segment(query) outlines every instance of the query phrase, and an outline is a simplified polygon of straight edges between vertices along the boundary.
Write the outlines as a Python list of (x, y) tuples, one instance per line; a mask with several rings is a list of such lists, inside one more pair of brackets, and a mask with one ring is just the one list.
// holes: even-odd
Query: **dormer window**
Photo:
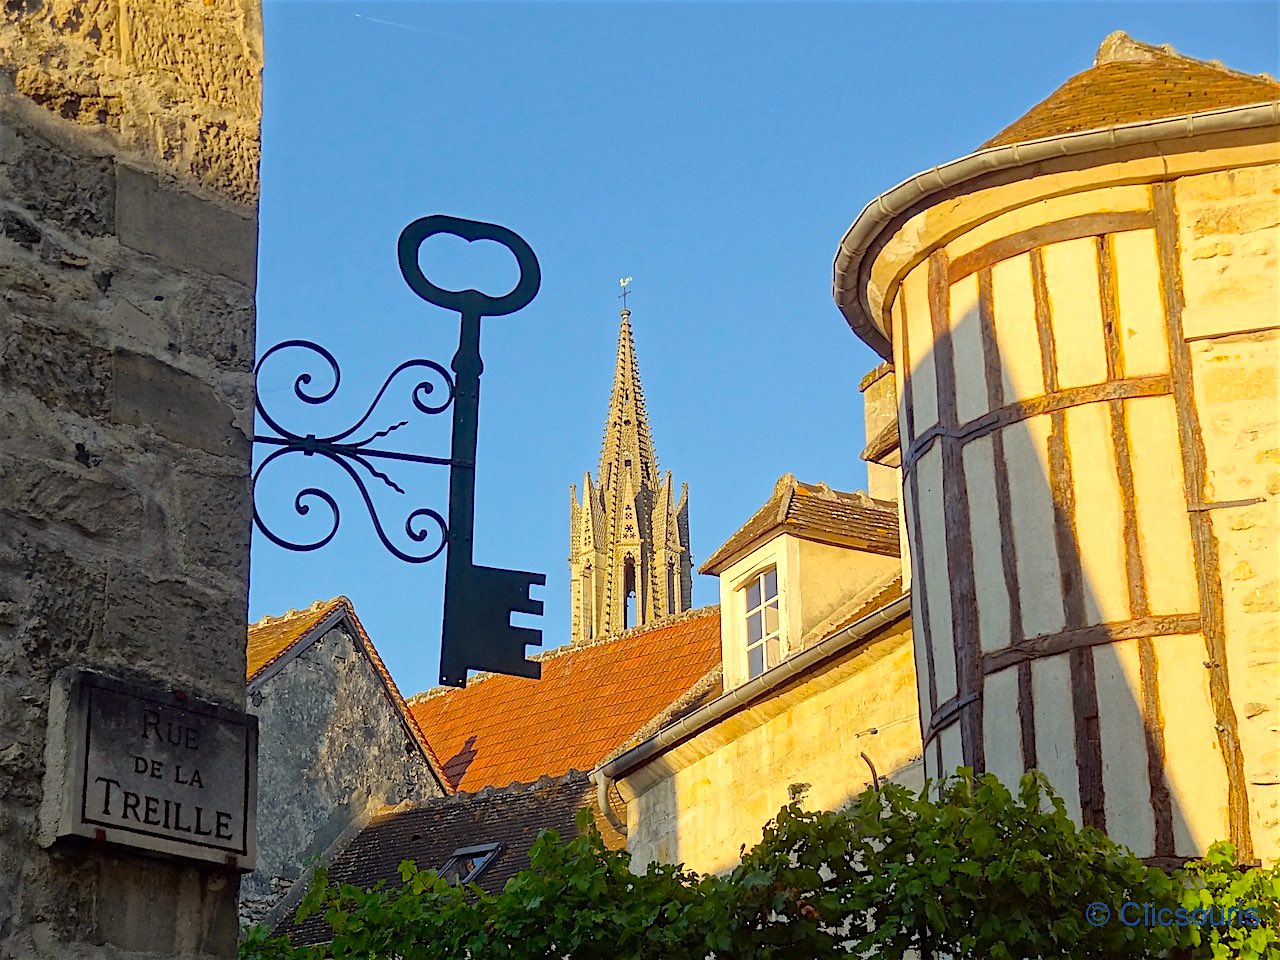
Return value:
[(745, 596), (747, 655), (747, 678), (752, 679), (781, 662), (782, 652), (777, 573), (777, 567), (771, 567), (754, 577), (744, 588)]

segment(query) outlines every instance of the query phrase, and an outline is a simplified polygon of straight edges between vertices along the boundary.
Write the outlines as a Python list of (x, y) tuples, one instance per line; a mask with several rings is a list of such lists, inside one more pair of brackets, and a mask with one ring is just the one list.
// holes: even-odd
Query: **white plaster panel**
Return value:
[(919, 716), (923, 718), (922, 729), (927, 725), (932, 715), (933, 708), (930, 700), (928, 658), (928, 649), (922, 627), (921, 599), (919, 591), (912, 591), (911, 596), (913, 635), (913, 660), (916, 672), (917, 684), (917, 699)]
[(1113, 840), (1128, 847), (1139, 856), (1150, 856), (1155, 854), (1154, 818), (1151, 805), (1145, 727), (1140, 707), (1142, 696), (1138, 640), (1129, 640), (1093, 647), (1102, 749), (1107, 831)]
[(1032, 664), (1032, 683), (1034, 706), (1036, 751), (1038, 767), (1048, 778), (1063, 801), (1067, 812), (1077, 824), (1082, 822), (1078, 783), (1078, 771), (1074, 742), (1074, 716), (1071, 695), (1070, 668), (1066, 654), (1039, 659)]
[(941, 764), (940, 777), (948, 777), (954, 774), (956, 769), (964, 765), (961, 731), (961, 724), (956, 722), (943, 730), (938, 737), (941, 753)]
[(895, 373), (893, 377), (899, 430), (900, 445), (902, 450), (908, 449), (913, 436), (910, 430), (906, 414), (905, 393), (905, 378), (897, 375), (897, 371), (908, 370), (903, 353), (903, 338), (902, 299), (900, 295), (894, 301), (891, 311), (891, 320), (893, 325), (892, 348), (892, 362)]
[(1125, 400), (1125, 408), (1131, 444), (1131, 455), (1137, 523), (1150, 611), (1154, 615), (1197, 612), (1199, 604), (1174, 402), (1171, 396)]
[(949, 243), (946, 248), (948, 256), (953, 259), (996, 240), (1042, 225), (1078, 216), (1109, 212), (1123, 212), (1149, 210), (1151, 205), (1149, 188), (1143, 184), (1091, 190), (1044, 199), (1013, 209), (976, 226)]
[(989, 408), (981, 328), (978, 304), (978, 276), (974, 274), (951, 286), (949, 315), (956, 388), (956, 413), (958, 422), (965, 423), (988, 412)]
[(1156, 642), (1159, 695), (1165, 726), (1166, 742), (1172, 746), (1166, 751), (1166, 774), (1171, 794), (1176, 855), (1182, 856), (1201, 855), (1213, 841), (1228, 837), (1228, 809), (1226, 768), (1219, 746), (1209, 688), (1205, 641), (1201, 635), (1180, 635), (1158, 638)]
[(1110, 237), (1114, 255), (1117, 298), (1117, 328), (1121, 353), (1121, 371), (1125, 378), (1169, 373), (1169, 350), (1156, 239), (1154, 229), (1115, 234)]
[(910, 273), (903, 284), (903, 302), (906, 313), (907, 345), (905, 358), (911, 381), (913, 412), (916, 437), (923, 433), (938, 421), (938, 402), (934, 342), (928, 292), (928, 265), (925, 261)]
[(1005, 548), (999, 528), (993, 441), (990, 435), (972, 441), (963, 448), (962, 460), (968, 494), (973, 563), (980, 643), (984, 652), (1008, 646), (1011, 638), (1009, 594), (1003, 571), (1003, 552)]
[(897, 501), (900, 505), (897, 516), (900, 548), (900, 561), (904, 591), (910, 590), (912, 582), (912, 565), (911, 542), (907, 519), (910, 515), (910, 511), (907, 505), (907, 489), (901, 469), (895, 471), (895, 479), (898, 489), (898, 496)]
[(1051, 424), (1049, 416), (1037, 416), (1003, 429), (1003, 442), (1006, 462), (1023, 628), (1027, 638), (1063, 630), (1065, 622), (1059, 565), (1054, 538), (1053, 501), (1048, 479), (1048, 436)]
[(1127, 569), (1125, 557), (1123, 503), (1111, 432), (1111, 419), (1108, 404), (1092, 403), (1070, 408), (1066, 413), (1066, 441), (1071, 461), (1072, 479), (1076, 508), (1075, 516), (1084, 578), (1083, 588), (1087, 622), (1091, 624), (1127, 620), (1130, 615)]
[(1006, 403), (1043, 395), (1045, 391), (1043, 369), (1037, 332), (1034, 299), (1029, 255), (1025, 254), (996, 264), (992, 271), (993, 285), (994, 321), (1004, 381), (1003, 395)]
[(1013, 668), (999, 671), (986, 677), (984, 686), (983, 713), (984, 753), (987, 770), (995, 775), (1016, 795), (1024, 768), (1021, 751), (1021, 728), (1018, 710), (1018, 670)]
[(917, 580), (916, 589), (925, 589), (929, 612), (930, 635), (935, 665), (937, 695), (940, 703), (954, 696), (957, 688), (956, 681), (952, 623), (951, 584), (948, 568), (940, 445), (936, 444), (916, 464), (919, 492), (922, 542), (930, 545), (923, 558), (923, 583)]
[(1105, 382), (1107, 378), (1106, 353), (1098, 278), (1097, 245), (1093, 236), (1052, 244), (1042, 249), (1056, 357), (1059, 386), (1065, 388)]

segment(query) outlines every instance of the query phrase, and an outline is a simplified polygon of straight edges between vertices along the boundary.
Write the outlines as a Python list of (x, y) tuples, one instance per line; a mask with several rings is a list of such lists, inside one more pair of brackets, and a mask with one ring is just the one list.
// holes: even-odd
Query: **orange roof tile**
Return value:
[(1280, 99), (1280, 83), (1265, 75), (1251, 75), (1179, 54), (1171, 48), (1140, 43), (1119, 32), (1105, 38), (1092, 68), (1074, 76), (1027, 113), (981, 146), (987, 148), (1088, 130), (1166, 118)]
[(412, 698), (409, 706), (436, 753), (453, 788), (464, 792), (563, 775), (570, 770), (589, 770), (702, 679), (721, 659), (719, 608), (706, 608), (591, 644), (556, 649), (538, 657), (543, 671), (540, 681), (497, 675), (474, 678), (465, 689), (443, 688)]
[(248, 627), (246, 677), (250, 684), (298, 644), (316, 638), (316, 629), (341, 610), (357, 635), (356, 639), (364, 651), (392, 701), (401, 714), (407, 728), (422, 749), (425, 759), (442, 786), (448, 789), (441, 764), (355, 612), (352, 602), (344, 595), (325, 601), (317, 601), (303, 610), (291, 610), (279, 617), (265, 617)]
[(265, 617), (255, 623), (250, 624), (248, 630), (246, 678), (249, 683), (291, 649), (294, 644), (308, 635), (312, 629), (326, 619), (345, 603), (350, 603), (342, 596), (325, 601), (317, 601), (303, 610), (290, 610), (280, 617)]

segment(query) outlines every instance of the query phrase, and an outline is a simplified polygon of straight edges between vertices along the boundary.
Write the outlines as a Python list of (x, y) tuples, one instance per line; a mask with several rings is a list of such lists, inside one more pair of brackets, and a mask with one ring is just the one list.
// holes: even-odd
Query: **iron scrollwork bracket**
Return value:
[[(259, 392), (255, 410), (270, 432), (253, 436), (254, 442), (274, 449), (262, 459), (253, 476), (255, 526), (273, 543), (290, 551), (320, 550), (335, 538), (342, 518), (337, 498), (319, 486), (304, 486), (292, 499), (296, 515), (307, 518), (315, 506), (324, 505), (330, 514), (320, 536), (300, 541), (281, 535), (264, 519), (257, 505), (257, 483), (266, 469), (287, 455), (319, 456), (337, 465), (350, 478), (364, 503), (378, 539), (391, 554), (407, 563), (425, 563), (447, 551), (440, 683), (464, 687), (468, 670), (481, 670), (537, 678), (540, 665), (524, 658), (525, 645), (541, 645), (541, 630), (510, 625), (511, 613), (542, 614), (542, 601), (528, 597), (529, 586), (546, 583), (544, 575), (476, 566), (473, 562), (474, 490), (480, 378), (483, 367), (479, 351), (481, 318), (515, 313), (534, 299), (541, 281), (536, 256), (521, 237), (501, 226), (436, 215), (412, 222), (401, 234), (398, 245), (399, 265), (407, 284), (421, 299), (460, 313), (461, 331), (458, 351), (448, 370), (434, 360), (414, 359), (400, 364), (388, 375), (361, 418), (346, 430), (325, 436), (288, 430), (267, 410)], [(443, 233), (471, 240), (488, 239), (506, 246), (516, 258), (522, 274), (515, 288), (503, 297), (492, 298), (476, 290), (452, 291), (438, 287), (425, 278), (418, 262), (420, 246), (428, 237)], [(413, 548), (403, 548), (391, 539), (366, 484), (377, 480), (403, 497), (407, 490), (375, 465), (376, 461), (397, 461), (450, 467), (448, 519), (425, 505), (410, 510), (402, 528)], [(450, 457), (387, 449), (378, 443), (409, 423), (403, 419), (374, 430), (370, 423), (379, 404), (397, 380), (408, 380), (411, 370), (417, 378), (410, 395), (415, 410), (425, 417), (452, 412)], [(259, 360), (255, 372), (259, 377), (266, 362), (284, 350), (303, 350), (324, 362), (331, 385), (319, 390), (312, 372), (301, 372), (293, 382), (293, 395), (304, 404), (319, 406), (333, 399), (341, 383), (341, 371), (334, 354), (310, 340), (290, 339), (269, 348)]]

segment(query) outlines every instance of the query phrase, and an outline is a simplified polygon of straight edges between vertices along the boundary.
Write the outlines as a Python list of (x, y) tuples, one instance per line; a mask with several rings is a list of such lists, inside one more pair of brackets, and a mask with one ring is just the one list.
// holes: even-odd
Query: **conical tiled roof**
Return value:
[(1105, 37), (1091, 68), (1070, 78), (1051, 95), (983, 145), (983, 149), (1082, 131), (1155, 120), (1280, 99), (1280, 83), (1267, 75), (1252, 75), (1232, 70), (1216, 62), (1201, 61), (1181, 54), (1167, 46), (1154, 46), (1136, 41), (1120, 31)]

